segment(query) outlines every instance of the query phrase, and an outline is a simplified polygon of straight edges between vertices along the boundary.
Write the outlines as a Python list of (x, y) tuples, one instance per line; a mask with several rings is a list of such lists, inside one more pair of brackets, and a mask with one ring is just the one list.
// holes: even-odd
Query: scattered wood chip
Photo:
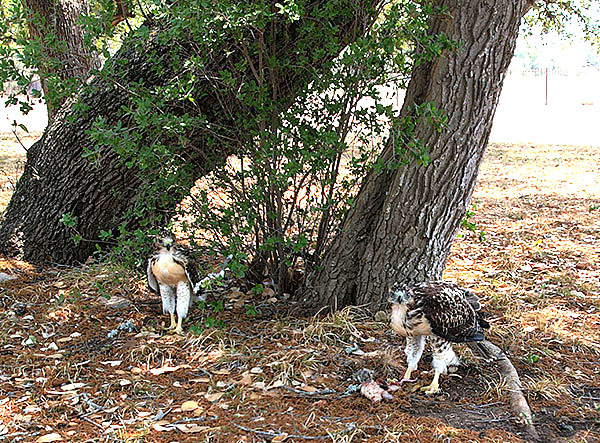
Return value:
[(284, 441), (288, 438), (288, 434), (287, 433), (283, 433), (274, 437), (271, 441), (271, 443), (280, 443)]

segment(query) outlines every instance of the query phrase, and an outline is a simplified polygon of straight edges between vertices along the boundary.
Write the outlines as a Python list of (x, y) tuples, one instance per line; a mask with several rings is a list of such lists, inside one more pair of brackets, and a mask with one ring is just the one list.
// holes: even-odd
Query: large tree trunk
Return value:
[[(100, 76), (93, 80), (88, 90), (78, 99), (88, 110), (72, 122), (66, 118), (78, 115), (73, 106), (76, 100), (63, 106), (40, 140), (29, 149), (25, 169), (3, 217), (0, 227), (0, 252), (32, 261), (50, 260), (63, 263), (83, 262), (94, 250), (100, 230), (118, 227), (123, 220), (123, 215), (141, 195), (142, 181), (138, 169), (125, 166), (122, 158), (110, 149), (101, 148), (98, 163), (82, 158), (86, 148), (94, 146), (86, 132), (97, 118), (103, 118), (108, 124), (128, 126), (128, 119), (120, 117), (120, 110), (131, 104), (131, 95), (123, 85), (138, 82), (149, 88), (168, 84), (176, 75), (174, 64), (169, 61), (174, 47), (179, 49), (180, 69), (185, 69), (183, 59), (194, 54), (195, 42), (168, 42), (152, 37), (139, 48), (135, 39), (130, 39), (112, 60), (107, 61)], [(309, 83), (315, 74), (313, 69), (296, 69), (301, 58), (313, 59), (312, 49), (322, 49), (326, 43), (331, 44), (331, 31), (337, 38), (336, 50), (340, 51), (349, 41), (364, 33), (377, 14), (378, 0), (357, 3), (349, 0), (320, 0), (311, 4), (308, 16), (292, 23), (283, 21), (275, 26), (278, 58), (290, 60), (277, 75), (281, 82), (271, 85), (282, 101), (292, 101), (298, 90)], [(223, 162), (236, 146), (223, 146), (216, 152), (207, 146), (205, 133), (189, 133), (190, 142), (181, 153), (194, 167), (196, 175), (200, 176)], [(232, 127), (236, 109), (227, 108), (230, 113), (220, 112), (220, 97), (210, 81), (200, 82), (195, 90), (199, 112), (215, 127)], [(204, 79), (217, 78), (223, 66), (233, 66), (245, 59), (238, 45), (213, 52), (206, 57)], [(76, 229), (84, 240), (78, 245), (74, 244), (71, 231), (59, 221), (65, 212), (77, 217)], [(314, 27), (315, 16), (327, 8), (328, 22), (322, 24), (329, 32), (320, 37), (313, 32), (303, 32), (306, 27)], [(156, 211), (156, 225), (173, 212), (176, 202), (172, 201)], [(337, 55), (329, 46), (319, 59), (314, 59), (314, 66), (323, 66)], [(243, 108), (243, 118), (252, 123), (253, 109)], [(162, 70), (154, 68), (156, 59), (165, 59)], [(251, 66), (247, 65), (247, 78), (252, 78)], [(174, 102), (174, 110), (185, 106)], [(135, 229), (136, 219), (127, 227)], [(149, 23), (149, 27), (156, 30), (157, 25)], [(247, 44), (256, 36), (249, 35)]]
[[(434, 3), (448, 7), (448, 13), (431, 17), (431, 35), (443, 33), (462, 45), (455, 53), (448, 51), (439, 58), (414, 67), (399, 119), (414, 117), (415, 106), (432, 101), (448, 118), (448, 125), (439, 133), (424, 118), (416, 119), (416, 135), (428, 148), (431, 162), (427, 167), (414, 158), (406, 166), (371, 173), (364, 181), (357, 197), (355, 206), (347, 215), (340, 233), (326, 253), (321, 267), (309, 278), (305, 295), (317, 306), (329, 306), (333, 309), (350, 304), (367, 304), (375, 308), (385, 300), (393, 282), (402, 281), (409, 283), (441, 278), (454, 236), (470, 199), (490, 132), (505, 74), (513, 54), (521, 18), (531, 4), (526, 1), (503, 0), (494, 2), (474, 0), (447, 0)], [(395, 155), (394, 137), (390, 137), (380, 156), (387, 165)]]
[[(84, 42), (84, 29), (77, 24), (80, 16), (88, 13), (88, 5), (86, 0), (23, 0), (25, 6), (30, 9), (33, 14), (29, 21), (29, 31), (32, 37), (37, 39), (41, 43), (43, 54), (43, 61), (39, 61), (38, 70), (44, 94), (48, 97), (48, 76), (55, 75), (62, 80), (76, 78), (83, 82), (87, 79), (91, 70), (100, 67), (100, 61), (97, 55), (90, 52)], [(62, 103), (53, 103), (47, 102), (49, 120), (52, 120), (55, 114)]]

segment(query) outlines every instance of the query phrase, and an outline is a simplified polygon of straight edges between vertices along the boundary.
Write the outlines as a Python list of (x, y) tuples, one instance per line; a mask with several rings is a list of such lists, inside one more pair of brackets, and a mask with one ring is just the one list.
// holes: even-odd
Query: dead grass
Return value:
[[(160, 312), (160, 301), (146, 291), (144, 279), (113, 265), (38, 270), (26, 263), (0, 259), (0, 269), (19, 278), (0, 285), (0, 441), (35, 441), (39, 436), (56, 433), (68, 441), (168, 442), (173, 441), (284, 441), (308, 441), (301, 437), (316, 437), (333, 442), (450, 441), (507, 442), (522, 440), (521, 431), (508, 406), (506, 389), (495, 368), (474, 359), (465, 349), (458, 349), (467, 364), (454, 375), (442, 378), (442, 395), (430, 398), (408, 386), (396, 393), (393, 401), (374, 405), (356, 392), (355, 372), (365, 367), (373, 370), (378, 381), (389, 382), (401, 377), (405, 358), (384, 321), (376, 321), (361, 308), (350, 308), (325, 317), (303, 319), (288, 314), (289, 302), (270, 303), (242, 290), (244, 282), (233, 282), (208, 299), (217, 302), (192, 311), (185, 328), (191, 332), (184, 338), (165, 335), (161, 328), (167, 320)], [(484, 162), (473, 200), (477, 207), (472, 218), (477, 232), (463, 230), (455, 243), (445, 276), (482, 294), (492, 325), (490, 340), (504, 348), (520, 374), (541, 435), (548, 441), (597, 441), (600, 437), (600, 221), (600, 186), (594, 148), (547, 146), (492, 145)], [(429, 382), (430, 356), (421, 365), (416, 387)], [(117, 328), (128, 319), (137, 326), (133, 333)], [(4, 166), (17, 156), (6, 154)], [(107, 306), (107, 297), (122, 308)]]

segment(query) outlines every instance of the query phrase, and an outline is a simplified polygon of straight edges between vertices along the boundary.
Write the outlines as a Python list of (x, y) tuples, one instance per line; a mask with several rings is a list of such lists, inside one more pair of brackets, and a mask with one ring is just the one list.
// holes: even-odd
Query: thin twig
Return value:
[(41, 433), (38, 431), (34, 432), (20, 432), (9, 434), (2, 435), (0, 436), (0, 440), (1, 440), (12, 437), (23, 436), (33, 437), (38, 435)]
[(270, 438), (272, 439), (276, 437), (282, 437), (284, 436), (289, 439), (319, 440), (329, 439), (335, 436), (341, 435), (350, 431), (356, 426), (352, 423), (344, 430), (335, 433), (322, 436), (312, 436), (297, 434), (288, 434), (280, 432), (280, 433), (259, 430), (245, 427), (234, 422), (231, 423), (238, 428), (247, 432), (252, 432), (258, 435)]
[(280, 387), (297, 394), (301, 396), (313, 397), (326, 395), (333, 394), (337, 393), (337, 391), (329, 389), (315, 390), (317, 391), (310, 392), (298, 389), (293, 388), (289, 386), (284, 385)]
[(97, 423), (89, 418), (85, 416), (81, 416), (80, 418), (96, 426), (104, 431), (105, 429), (102, 425)]

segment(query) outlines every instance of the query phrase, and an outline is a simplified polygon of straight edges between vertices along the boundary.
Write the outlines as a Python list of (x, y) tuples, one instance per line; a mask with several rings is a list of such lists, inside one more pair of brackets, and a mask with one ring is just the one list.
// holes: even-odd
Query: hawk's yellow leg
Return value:
[(169, 327), (165, 328), (165, 329), (169, 331), (174, 330), (177, 326), (177, 324), (175, 318), (176, 318), (175, 313), (170, 313), (170, 317), (171, 323)]
[(178, 318), (175, 330), (173, 331), (177, 334), (182, 335), (184, 334), (182, 326), (183, 317), (178, 317)]

